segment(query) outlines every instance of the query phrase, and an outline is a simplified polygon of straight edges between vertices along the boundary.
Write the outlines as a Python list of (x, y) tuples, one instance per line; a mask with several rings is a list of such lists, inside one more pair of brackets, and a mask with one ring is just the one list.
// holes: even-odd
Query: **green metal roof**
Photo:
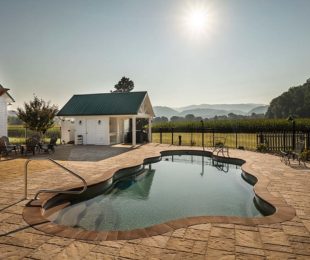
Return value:
[(142, 92), (115, 93), (88, 94), (82, 95), (74, 95), (57, 114), (59, 116), (79, 116), (102, 115), (130, 115), (137, 114), (140, 107), (147, 93), (146, 91)]

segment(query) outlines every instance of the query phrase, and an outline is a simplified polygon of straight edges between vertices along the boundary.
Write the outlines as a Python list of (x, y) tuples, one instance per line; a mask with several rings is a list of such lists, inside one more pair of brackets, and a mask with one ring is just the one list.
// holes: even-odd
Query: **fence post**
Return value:
[(306, 138), (307, 142), (306, 140), (307, 145), (306, 143), (306, 149), (309, 150), (310, 150), (310, 131), (306, 133)]
[(190, 142), (192, 147), (193, 145), (193, 128), (191, 128), (190, 132), (191, 130), (191, 141)]
[(236, 150), (238, 147), (238, 133), (236, 130), (235, 136), (235, 140)]
[(283, 149), (285, 152), (286, 148), (286, 132), (284, 129), (283, 136)]
[(171, 138), (172, 136), (171, 141), (172, 146), (174, 143), (174, 128), (171, 128), (171, 136), (172, 134)]
[(257, 132), (256, 133), (256, 147), (258, 147), (259, 141), (259, 136)]
[(202, 140), (202, 145), (204, 151), (204, 123), (202, 119), (201, 121), (201, 126)]
[(215, 131), (216, 130), (212, 129), (212, 142), (214, 148), (215, 146)]
[(159, 128), (160, 134), (160, 144), (162, 144), (162, 128)]
[(293, 129), (292, 140), (292, 150), (295, 150), (296, 134), (296, 124), (294, 120), (292, 124)]
[(264, 137), (262, 132), (260, 132), (259, 139), (259, 143), (262, 144), (264, 143)]

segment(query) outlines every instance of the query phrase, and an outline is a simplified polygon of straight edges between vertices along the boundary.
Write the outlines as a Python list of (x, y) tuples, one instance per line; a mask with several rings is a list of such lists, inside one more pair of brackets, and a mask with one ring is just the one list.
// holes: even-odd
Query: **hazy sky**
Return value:
[[(11, 93), (17, 101), (13, 108), (32, 98), (33, 93), (56, 104), (61, 107), (73, 94), (88, 93), (109, 92), (122, 76), (130, 77), (135, 83), (135, 91), (144, 90), (149, 92), (153, 105), (179, 106), (206, 103), (269, 103), (271, 99), (291, 87), (305, 82), (310, 75), (310, 0), (230, 0), (198, 1), (166, 0), (115, 0), (111, 1), (97, 0), (70, 1), (64, 0), (0, 0), (0, 84), (11, 89)], [(189, 27), (184, 25), (184, 19), (189, 16), (189, 11), (196, 8), (206, 11), (205, 26), (200, 33), (194, 33)]]

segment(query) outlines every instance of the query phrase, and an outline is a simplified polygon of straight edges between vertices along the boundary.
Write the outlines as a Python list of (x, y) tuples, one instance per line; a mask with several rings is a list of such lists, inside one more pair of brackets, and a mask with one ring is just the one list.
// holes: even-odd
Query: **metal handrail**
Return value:
[(29, 159), (25, 162), (24, 173), (24, 180), (25, 184), (24, 191), (24, 199), (27, 199), (28, 182), (27, 178), (28, 174), (28, 166), (31, 161), (34, 161), (45, 160), (49, 161), (63, 169), (67, 172), (81, 180), (83, 183), (83, 188), (84, 189), (75, 191), (71, 190), (67, 191), (61, 190), (53, 190), (43, 189), (38, 191), (35, 195), (34, 199), (36, 200), (39, 194), (44, 192), (47, 193), (52, 193), (71, 194), (80, 194), (84, 192), (87, 188), (87, 184), (84, 178), (62, 165), (58, 163), (54, 160), (50, 158), (43, 158), (41, 159)]

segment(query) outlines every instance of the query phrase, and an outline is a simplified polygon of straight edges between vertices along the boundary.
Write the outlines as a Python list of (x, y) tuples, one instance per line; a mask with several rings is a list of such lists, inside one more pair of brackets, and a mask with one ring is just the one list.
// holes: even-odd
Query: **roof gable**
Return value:
[(146, 94), (142, 103), (139, 109), (138, 114), (139, 115), (151, 115), (153, 118), (155, 115), (155, 113), (154, 113), (152, 105), (149, 98), (148, 94)]
[(59, 116), (79, 116), (102, 115), (131, 115), (138, 114), (139, 109), (147, 94), (144, 90), (144, 92), (112, 93), (91, 94), (79, 95), (74, 95), (57, 114)]
[(9, 103), (9, 100), (13, 102), (15, 102), (14, 98), (8, 93), (8, 90), (10, 89), (4, 88), (1, 84), (0, 87), (0, 97), (3, 96), (8, 100)]

